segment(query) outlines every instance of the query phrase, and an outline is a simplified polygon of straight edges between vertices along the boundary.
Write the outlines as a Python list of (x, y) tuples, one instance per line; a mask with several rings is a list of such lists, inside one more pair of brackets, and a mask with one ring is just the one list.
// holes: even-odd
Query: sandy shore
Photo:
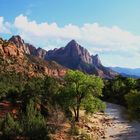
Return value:
[(135, 121), (131, 121), (131, 122), (129, 121), (126, 114), (127, 114), (125, 108), (121, 106), (113, 104), (107, 103), (107, 109), (105, 111), (105, 115), (107, 115), (112, 120), (111, 125), (106, 128), (105, 133), (105, 139), (110, 140), (140, 140), (140, 123)]
[(127, 116), (127, 112), (125, 108), (121, 106), (115, 104), (107, 103), (107, 107), (104, 113), (98, 113), (93, 115), (89, 117), (85, 120), (85, 117), (81, 118), (81, 124), (79, 124), (79, 128), (85, 129), (83, 130), (87, 132), (86, 133), (90, 135), (93, 140), (140, 140), (140, 122), (134, 121), (129, 121)]

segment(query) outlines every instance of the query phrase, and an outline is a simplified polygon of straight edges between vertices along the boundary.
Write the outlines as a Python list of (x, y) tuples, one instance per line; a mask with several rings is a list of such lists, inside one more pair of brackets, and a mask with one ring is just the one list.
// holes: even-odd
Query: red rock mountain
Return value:
[(12, 36), (9, 40), (9, 42), (11, 42), (17, 46), (17, 48), (20, 48), (21, 49), (23, 53), (28, 54), (39, 57), (40, 58), (44, 58), (47, 52), (47, 51), (41, 48), (37, 48), (36, 50), (36, 47), (31, 44), (27, 43), (25, 43), (23, 39), (19, 36), (18, 35), (16, 36)]
[(75, 41), (76, 40), (71, 40), (66, 46), (59, 49), (56, 49), (48, 51), (46, 56), (45, 59), (47, 60), (51, 60), (55, 61), (60, 64), (71, 69), (77, 70), (75, 69), (77, 69), (89, 74), (94, 74), (98, 76), (100, 76), (104, 78), (112, 78), (116, 76), (118, 74), (110, 69), (102, 65), (102, 64), (100, 60), (98, 55), (93, 56), (93, 55), (91, 56), (89, 52)]
[[(48, 62), (53, 61), (55, 61), (57, 65), (59, 64), (70, 69), (83, 71), (84, 72), (90, 74), (94, 74), (98, 76), (100, 76), (104, 78), (112, 78), (119, 74), (117, 74), (117, 73), (111, 70), (111, 69), (104, 66), (102, 64), (100, 60), (98, 55), (90, 55), (90, 54), (85, 48), (80, 45), (74, 40), (70, 41), (66, 46), (61, 48), (47, 51), (41, 48), (37, 48), (31, 44), (27, 43), (25, 43), (23, 39), (19, 36), (12, 36), (9, 40), (8, 42), (13, 44), (14, 48), (12, 49), (9, 44), (8, 47), (8, 49), (10, 49), (9, 53), (13, 53), (16, 52), (12, 50), (17, 49), (18, 53), (22, 55), (28, 54), (29, 57), (34, 56), (37, 58), (35, 59), (40, 58), (40, 62), (44, 60), (43, 59)], [(56, 72), (57, 74), (55, 75), (60, 75)], [(39, 65), (39, 60), (38, 63)]]
[(9, 42), (12, 42), (15, 46), (16, 44), (16, 47), (20, 49), (23, 53), (30, 54), (30, 52), (28, 46), (27, 47), (23, 39), (22, 40), (20, 36), (12, 36), (9, 40)]
[[(5, 73), (10, 72), (22, 73), (25, 75), (30, 76), (28, 77), (35, 76), (41, 76), (46, 75), (59, 77), (64, 76), (67, 71), (67, 68), (65, 68), (62, 66), (54, 62), (49, 62), (41, 58), (30, 55), (30, 50), (28, 47), (20, 37), (16, 37), (9, 40), (10, 41), (5, 41), (1, 39), (0, 40), (0, 65), (1, 65), (0, 69), (0, 73), (7, 72)], [(14, 38), (14, 42), (12, 42), (13, 40)]]

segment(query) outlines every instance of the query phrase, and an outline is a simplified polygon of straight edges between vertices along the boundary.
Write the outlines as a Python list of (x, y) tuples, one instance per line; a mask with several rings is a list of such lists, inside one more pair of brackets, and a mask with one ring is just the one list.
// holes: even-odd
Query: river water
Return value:
[(129, 121), (127, 116), (127, 112), (125, 108), (121, 106), (114, 104), (110, 103), (106, 103), (107, 105), (107, 109), (106, 107), (105, 114), (108, 115), (111, 119), (112, 117), (113, 121), (112, 126), (108, 127), (106, 133), (106, 138), (104, 139), (109, 140), (140, 140), (140, 122), (134, 121)]

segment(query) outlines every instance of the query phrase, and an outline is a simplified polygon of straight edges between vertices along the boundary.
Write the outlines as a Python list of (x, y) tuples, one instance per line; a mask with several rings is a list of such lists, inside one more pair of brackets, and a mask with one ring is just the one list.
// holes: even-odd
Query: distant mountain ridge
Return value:
[(102, 65), (101, 61), (98, 55), (90, 55), (90, 54), (87, 49), (86, 49), (80, 45), (74, 40), (71, 40), (65, 47), (57, 48), (59, 49), (49, 50), (47, 51), (41, 48), (37, 48), (31, 44), (27, 43), (25, 43), (23, 39), (19, 36), (18, 35), (16, 36), (12, 36), (9, 40), (9, 42), (13, 43), (17, 48), (21, 50), (22, 53), (38, 57), (47, 61), (54, 61), (59, 64), (70, 69), (77, 70), (79, 70), (85, 73), (90, 74), (94, 74), (103, 78), (114, 78), (117, 74), (118, 76), (117, 72), (115, 72), (109, 68)]
[(130, 68), (116, 67), (110, 67), (111, 69), (119, 73), (124, 76), (129, 77), (136, 77), (136, 78), (140, 77), (140, 68)]

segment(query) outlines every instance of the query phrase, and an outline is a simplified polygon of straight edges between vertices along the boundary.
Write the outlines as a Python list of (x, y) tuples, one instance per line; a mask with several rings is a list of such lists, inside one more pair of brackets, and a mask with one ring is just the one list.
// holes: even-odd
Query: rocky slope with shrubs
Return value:
[(29, 76), (46, 75), (59, 77), (60, 76), (64, 76), (67, 70), (67, 69), (60, 65), (55, 62), (49, 61), (49, 62), (44, 60), (41, 58), (39, 57), (42, 57), (42, 51), (40, 50), (38, 50), (37, 56), (34, 56), (30, 55), (29, 44), (28, 45), (28, 46), (24, 44), (24, 41), (19, 37), (13, 37), (8, 41), (1, 39), (0, 40), (0, 62), (1, 66), (0, 68), (1, 72), (8, 71), (14, 71), (18, 73), (23, 73)]
[(85, 73), (90, 74), (94, 74), (103, 78), (113, 78), (118, 74), (109, 68), (102, 65), (101, 61), (98, 55), (90, 55), (90, 54), (87, 49), (86, 49), (80, 45), (74, 40), (70, 41), (65, 47), (59, 48), (58, 49), (56, 48), (53, 50), (49, 50), (47, 51), (41, 48), (37, 48), (31, 44), (27, 43), (19, 36), (12, 36), (9, 40), (9, 42), (13, 43), (17, 48), (21, 50), (21, 52), (26, 54), (38, 57), (46, 61), (54, 61), (59, 64), (70, 69), (75, 70), (79, 70)]

